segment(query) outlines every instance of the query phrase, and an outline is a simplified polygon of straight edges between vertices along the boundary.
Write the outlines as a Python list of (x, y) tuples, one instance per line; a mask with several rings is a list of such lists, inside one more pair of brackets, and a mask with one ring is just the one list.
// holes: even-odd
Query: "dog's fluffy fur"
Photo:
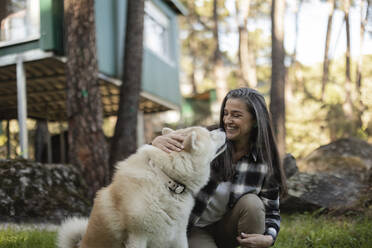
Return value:
[[(117, 164), (116, 171), (112, 182), (109, 186), (102, 189), (97, 193), (89, 220), (73, 218), (64, 222), (59, 231), (57, 244), (59, 248), (120, 248), (124, 247), (129, 248), (188, 248), (186, 233), (188, 219), (194, 203), (193, 196), (208, 182), (210, 171), (210, 163), (217, 151), (225, 142), (225, 134), (218, 130), (210, 132), (206, 129), (201, 127), (191, 127), (174, 131), (186, 137), (183, 151), (167, 153), (151, 145), (145, 145), (127, 159)], [(150, 165), (150, 162), (173, 180), (185, 185), (185, 191), (180, 194), (170, 191), (159, 175), (159, 171)], [(174, 130), (165, 128), (162, 134), (166, 134)]]

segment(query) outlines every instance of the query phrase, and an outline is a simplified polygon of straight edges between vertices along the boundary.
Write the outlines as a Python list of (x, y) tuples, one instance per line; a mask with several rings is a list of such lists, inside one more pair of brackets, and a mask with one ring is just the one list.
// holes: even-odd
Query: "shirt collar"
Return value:
[(257, 160), (258, 156), (256, 151), (254, 150), (244, 155), (240, 160), (245, 159), (243, 160), (251, 161), (255, 163), (257, 162)]

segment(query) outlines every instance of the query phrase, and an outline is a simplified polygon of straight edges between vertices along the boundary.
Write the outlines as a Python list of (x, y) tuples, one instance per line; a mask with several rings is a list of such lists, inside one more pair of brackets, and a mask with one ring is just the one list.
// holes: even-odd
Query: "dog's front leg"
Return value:
[(180, 233), (177, 237), (173, 242), (173, 244), (169, 247), (176, 248), (188, 248), (188, 241), (187, 237), (186, 232), (182, 234)]
[(146, 248), (147, 246), (147, 240), (145, 235), (136, 234), (132, 233), (131, 232), (128, 236), (127, 242), (125, 243), (124, 247), (127, 248)]

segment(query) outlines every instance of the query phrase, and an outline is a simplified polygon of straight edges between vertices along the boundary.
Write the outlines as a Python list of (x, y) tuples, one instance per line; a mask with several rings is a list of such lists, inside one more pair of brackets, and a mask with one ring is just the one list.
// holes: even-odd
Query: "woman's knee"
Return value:
[(254, 214), (264, 214), (265, 212), (264, 206), (262, 200), (255, 194), (245, 194), (239, 199), (234, 208), (236, 207), (242, 211)]
[(196, 248), (200, 247), (211, 248), (217, 248), (217, 246), (211, 233), (206, 230), (205, 228), (193, 227), (192, 227), (189, 232), (188, 235), (188, 240), (189, 248)]
[(264, 205), (261, 199), (255, 194), (246, 194), (239, 199), (234, 208), (233, 211), (239, 211), (239, 219), (238, 230), (239, 232), (254, 233), (263, 233), (265, 226), (265, 210)]

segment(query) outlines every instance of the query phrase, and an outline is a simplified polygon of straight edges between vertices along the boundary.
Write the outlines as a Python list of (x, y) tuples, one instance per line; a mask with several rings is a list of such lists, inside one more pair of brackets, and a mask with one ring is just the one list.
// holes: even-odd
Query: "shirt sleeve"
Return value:
[(275, 179), (271, 178), (267, 178), (264, 183), (260, 193), (259, 192), (259, 196), (264, 204), (265, 210), (265, 235), (269, 235), (273, 237), (274, 242), (272, 243), (274, 244), (280, 229), (280, 222), (281, 220), (279, 206), (279, 186)]

